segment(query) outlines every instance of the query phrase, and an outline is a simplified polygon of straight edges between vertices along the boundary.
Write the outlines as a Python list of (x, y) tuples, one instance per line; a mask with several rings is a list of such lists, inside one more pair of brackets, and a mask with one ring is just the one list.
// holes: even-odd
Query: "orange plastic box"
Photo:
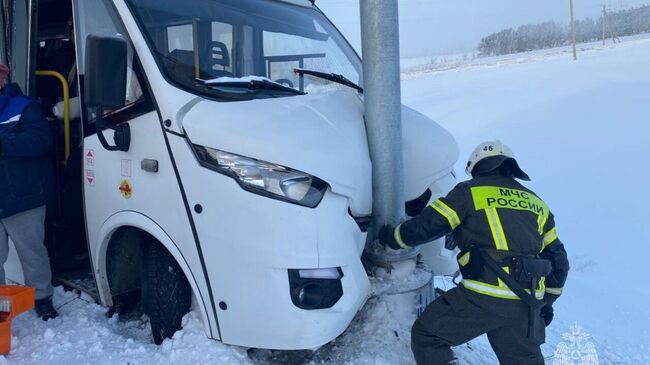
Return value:
[[(11, 320), (18, 315), (33, 308), (35, 304), (35, 289), (31, 287), (21, 286), (12, 286), (0, 285), (0, 355), (9, 354), (11, 347)], [(10, 309), (9, 312), (5, 310)]]
[(5, 355), (9, 353), (11, 349), (11, 320), (5, 320), (0, 322), (0, 355)]

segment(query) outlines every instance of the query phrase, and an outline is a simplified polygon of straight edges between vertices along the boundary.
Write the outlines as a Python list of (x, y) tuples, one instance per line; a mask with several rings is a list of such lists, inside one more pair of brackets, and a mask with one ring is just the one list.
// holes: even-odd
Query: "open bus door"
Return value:
[[(69, 101), (79, 94), (76, 73), (76, 55), (74, 43), (72, 16), (72, 5), (70, 0), (0, 0), (2, 8), (2, 62), (7, 61), (11, 69), (10, 81), (19, 85), (22, 91), (39, 102), (43, 113), (50, 123), (53, 137), (49, 152), (52, 169), (51, 180), (52, 191), (47, 205), (46, 234), (45, 243), (49, 253), (54, 281), (85, 291), (96, 297), (96, 288), (90, 267), (86, 237), (83, 202), (81, 155), (82, 142), (80, 121)], [(19, 282), (23, 279), (19, 261), (12, 247), (6, 266), (8, 279)], [(52, 108), (56, 105), (61, 109), (62, 113), (55, 113)]]

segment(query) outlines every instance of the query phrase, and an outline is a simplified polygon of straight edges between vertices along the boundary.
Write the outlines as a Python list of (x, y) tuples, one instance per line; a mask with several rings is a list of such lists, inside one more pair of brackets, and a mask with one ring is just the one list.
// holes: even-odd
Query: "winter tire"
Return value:
[(144, 257), (144, 269), (142, 287), (143, 306), (144, 312), (150, 319), (151, 328), (155, 345), (160, 345), (167, 338), (171, 338), (176, 331), (181, 329), (182, 317), (189, 312), (191, 304), (191, 288), (183, 272), (174, 259), (163, 247), (158, 244), (153, 243), (148, 245)]

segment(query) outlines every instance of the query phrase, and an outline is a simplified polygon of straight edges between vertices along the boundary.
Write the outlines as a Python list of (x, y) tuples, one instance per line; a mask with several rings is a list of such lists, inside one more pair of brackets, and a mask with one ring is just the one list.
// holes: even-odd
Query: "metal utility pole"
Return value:
[(360, 5), (362, 37), (365, 119), (373, 176), (373, 204), (374, 228), (377, 229), (385, 224), (395, 225), (405, 218), (402, 149), (401, 101), (400, 78), (398, 0), (361, 0)]
[(577, 61), (576, 41), (576, 37), (574, 19), (574, 15), (573, 0), (570, 0), (570, 27), (572, 35), (573, 55), (574, 62), (576, 59)]

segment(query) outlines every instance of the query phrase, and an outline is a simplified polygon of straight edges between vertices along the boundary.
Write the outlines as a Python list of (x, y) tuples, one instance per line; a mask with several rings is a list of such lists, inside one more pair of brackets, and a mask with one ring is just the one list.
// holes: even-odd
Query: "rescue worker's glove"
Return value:
[(541, 314), (540, 314), (544, 321), (547, 328), (551, 323), (554, 317), (553, 303), (557, 300), (559, 296), (547, 293), (544, 297), (545, 305), (541, 310)]
[(554, 311), (552, 305), (551, 305), (546, 304), (541, 310), (541, 316), (544, 322), (546, 327), (548, 327), (551, 323), (554, 317)]
[(385, 225), (380, 228), (379, 233), (379, 242), (382, 246), (386, 247), (390, 247), (392, 249), (397, 250), (402, 249), (395, 240), (394, 235), (394, 228), (389, 225)]

